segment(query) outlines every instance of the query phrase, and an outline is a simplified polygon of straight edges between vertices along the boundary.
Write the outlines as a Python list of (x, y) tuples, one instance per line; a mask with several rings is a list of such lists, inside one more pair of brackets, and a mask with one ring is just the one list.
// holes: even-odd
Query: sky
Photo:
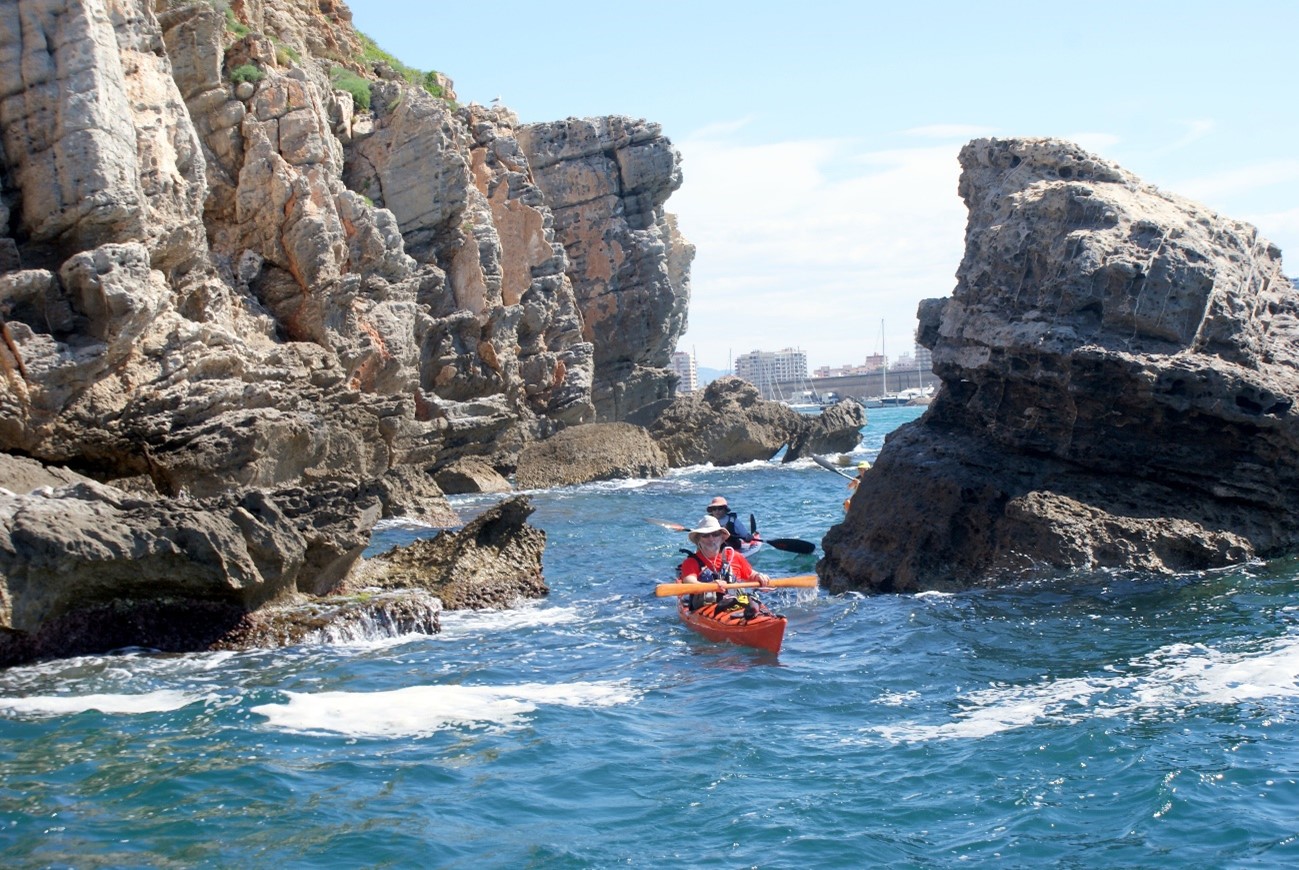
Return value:
[(892, 360), (913, 350), (918, 302), (951, 295), (963, 250), (966, 209), (957, 194), (959, 148), (976, 137), (1050, 136), (1069, 140), (1168, 191), (1255, 226), (1284, 252), (1286, 274), (1299, 275), (1299, 78), (1294, 63), (1299, 4), (1290, 0), (1089, 0), (1085, 3), (909, 0), (711, 2), (707, 0), (516, 2), (430, 4), (425, 0), (349, 0), (354, 26), (411, 67), (439, 70), (452, 78), (460, 103), (502, 101), (526, 123), (616, 114), (656, 121), (681, 154), (684, 182), (665, 204), (697, 251), (692, 268), (689, 326), (677, 349), (694, 352), (701, 368), (727, 369), (734, 356), (753, 350), (803, 349), (811, 367), (861, 365), (868, 355), (883, 352)]

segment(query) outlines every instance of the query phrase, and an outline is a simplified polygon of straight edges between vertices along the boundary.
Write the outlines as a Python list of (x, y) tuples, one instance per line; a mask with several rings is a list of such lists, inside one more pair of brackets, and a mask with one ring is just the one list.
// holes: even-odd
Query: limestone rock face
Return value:
[[(553, 200), (526, 150), (516, 117), (505, 108), (456, 107), (448, 78), (440, 100), (366, 57), (346, 6), (337, 0), (231, 0), (230, 4), (173, 0), (13, 0), (0, 5), (0, 341), (0, 451), (73, 467), (130, 495), (130, 511), (187, 517), (193, 501), (219, 500), (207, 537), (236, 548), (230, 502), (262, 489), (302, 540), (286, 550), (302, 563), (265, 588), (321, 595), (346, 578), (378, 515), (403, 512), (427, 522), (455, 522), (427, 472), (472, 457), (508, 474), (525, 444), (595, 418), (596, 365), (606, 341), (636, 387), (618, 400), (624, 408), (656, 394), (668, 352), (683, 327), (690, 250), (661, 207), (679, 181), (675, 155), (653, 124), (595, 119), (591, 143), (616, 154), (617, 186), (601, 198), (608, 213), (569, 212), (607, 221), (608, 292), (642, 296), (649, 308), (592, 327), (572, 275), (588, 273), (587, 235), (562, 233)], [(166, 549), (142, 515), (114, 551)], [(122, 571), (123, 599), (139, 610), (157, 606), (157, 625), (175, 624), (163, 599), (146, 606)], [(212, 619), (241, 618), (249, 602), (214, 593)], [(210, 578), (200, 553), (181, 547), (167, 558)], [(341, 88), (344, 73), (362, 77), (364, 90)], [(41, 636), (74, 638), (71, 628)]]
[(191, 265), (203, 242), (202, 210), (205, 164), (194, 128), (187, 121), (153, 15), (140, 3), (119, 4), (111, 16), (105, 4), (64, 0), (26, 0), (0, 8), (0, 81), (7, 83), (0, 98), (0, 127), (8, 186), (12, 186), (19, 208), (11, 216), (14, 236), (22, 241), (24, 261), (52, 266), (70, 255), (102, 244), (138, 241), (146, 244), (155, 267), (165, 271)]
[(528, 445), (521, 453), (515, 475), (516, 485), (527, 489), (572, 485), (602, 480), (655, 477), (661, 476), (668, 468), (667, 457), (644, 428), (628, 423), (617, 422), (590, 424), (568, 428), (545, 440)]
[[(7, 192), (2, 195), (0, 307), (8, 335), (0, 351), (0, 447), (54, 462), (75, 461), (107, 480), (148, 475), (161, 492), (215, 493), (229, 485), (281, 486), (305, 472), (341, 466), (376, 475), (391, 467), (477, 454), (506, 469), (526, 441), (593, 418), (595, 343), (589, 338), (550, 205), (516, 136), (517, 121), (507, 109), (454, 108), (394, 76), (370, 81), (373, 110), (364, 114), (330, 79), (332, 69), (367, 74), (345, 5), (278, 0), (235, 3), (228, 12), (256, 31), (239, 38), (228, 28), (229, 16), (209, 3), (126, 1), (110, 16), (89, 0), (26, 0), (4, 7), (0, 78), (23, 86), (0, 97)], [(658, 220), (663, 191), (625, 155), (642, 222)], [(635, 267), (686, 282), (688, 262), (659, 245)], [(666, 139), (623, 135), (630, 152), (653, 154)], [(260, 79), (232, 85), (233, 67), (254, 66)]]
[(969, 209), (965, 254), (951, 298), (921, 303), (921, 341), (931, 349), (942, 387), (922, 419), (894, 433), (856, 493), (846, 520), (827, 535), (819, 571), (831, 590), (911, 591), (959, 587), (1017, 576), (1026, 571), (1125, 568), (1160, 572), (1204, 569), (1291, 551), (1299, 541), (1299, 432), (1294, 404), (1299, 392), (1299, 296), (1281, 271), (1280, 251), (1245, 225), (1146, 184), (1115, 165), (1058, 139), (972, 141), (962, 151), (960, 192)]
[(688, 269), (694, 250), (678, 231), (675, 220), (664, 211), (664, 202), (681, 184), (680, 157), (657, 124), (614, 116), (528, 125), (518, 130), (518, 139), (554, 216), (556, 233), (568, 254), (568, 270), (584, 318), (584, 334), (595, 346), (594, 404), (601, 420), (620, 420), (637, 408), (671, 396), (672, 377), (667, 370), (669, 357), (684, 329), (689, 298)]

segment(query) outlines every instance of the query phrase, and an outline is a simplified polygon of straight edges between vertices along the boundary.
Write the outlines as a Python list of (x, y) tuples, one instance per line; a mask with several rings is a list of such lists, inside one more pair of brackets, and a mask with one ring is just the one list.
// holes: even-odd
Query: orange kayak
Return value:
[(786, 626), (786, 617), (774, 614), (760, 603), (754, 602), (754, 611), (747, 619), (745, 607), (718, 612), (716, 604), (709, 604), (692, 611), (689, 606), (687, 597), (682, 597), (678, 606), (678, 614), (685, 624), (711, 641), (724, 642), (767, 650), (774, 654), (779, 654)]

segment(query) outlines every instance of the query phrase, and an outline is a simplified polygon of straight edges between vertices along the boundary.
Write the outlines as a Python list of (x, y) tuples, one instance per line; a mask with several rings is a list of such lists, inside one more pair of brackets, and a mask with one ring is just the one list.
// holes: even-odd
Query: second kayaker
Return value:
[(731, 510), (725, 497), (718, 496), (713, 498), (706, 508), (708, 516), (715, 518), (720, 525), (728, 531), (728, 537), (725, 544), (739, 550), (746, 545), (762, 539), (757, 532), (745, 529), (738, 521), (738, 515)]

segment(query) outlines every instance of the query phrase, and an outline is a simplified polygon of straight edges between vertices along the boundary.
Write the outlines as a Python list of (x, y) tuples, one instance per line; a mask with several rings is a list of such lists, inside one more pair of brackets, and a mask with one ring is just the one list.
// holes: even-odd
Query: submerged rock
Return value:
[(402, 590), (377, 593), (322, 597), (308, 602), (265, 608), (245, 615), (238, 624), (210, 645), (210, 649), (249, 649), (279, 647), (303, 643), (339, 643), (412, 634), (435, 634), (440, 631), (441, 600), (422, 590)]
[(854, 496), (846, 520), (828, 533), (818, 571), (830, 590), (911, 591), (958, 588), (1023, 576), (1025, 572), (1109, 568), (1164, 572), (1204, 569), (1290, 552), (1299, 544), (1299, 422), (1293, 405), (1299, 394), (1299, 295), (1281, 272), (1281, 252), (1250, 227), (1144, 183), (1119, 167), (1063, 141), (1044, 139), (971, 141), (962, 151), (960, 192), (969, 209), (965, 254), (951, 298), (921, 303), (920, 341), (930, 349), (942, 386), (923, 418), (893, 433)]

